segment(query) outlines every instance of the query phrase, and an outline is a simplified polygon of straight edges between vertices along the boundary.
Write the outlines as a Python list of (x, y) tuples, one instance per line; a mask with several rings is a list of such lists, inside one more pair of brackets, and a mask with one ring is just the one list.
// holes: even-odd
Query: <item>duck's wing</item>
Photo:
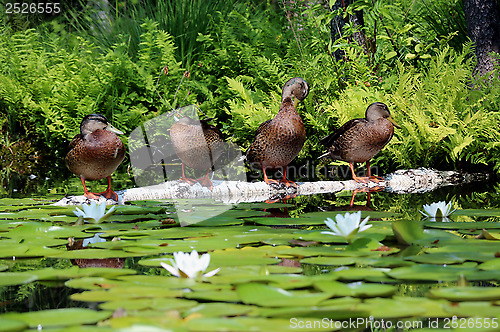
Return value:
[(255, 136), (255, 137), (268, 126), (273, 119), (270, 119), (266, 121), (261, 124), (260, 125), (256, 131)]
[(336, 140), (340, 138), (343, 134), (352, 128), (361, 123), (365, 123), (367, 119), (361, 118), (357, 118), (359, 119), (354, 119), (350, 120), (343, 125), (338, 129), (331, 134), (322, 138), (319, 143), (327, 147), (330, 147), (334, 145)]
[(222, 141), (223, 136), (222, 131), (221, 133), (220, 129), (215, 126), (208, 123), (208, 121), (215, 119), (213, 118), (207, 118), (209, 119), (200, 120), (200, 121), (202, 128), (204, 134), (209, 133), (210, 133), (210, 135), (216, 134)]
[(77, 134), (71, 141), (69, 144), (69, 150), (71, 150), (76, 147), (76, 145), (80, 143), (83, 139), (83, 135), (81, 134)]
[(262, 132), (268, 127), (273, 119), (270, 119), (266, 121), (260, 124), (260, 125), (256, 131), (252, 142), (248, 148), (245, 152), (246, 157), (247, 161), (251, 162), (255, 160), (255, 155), (258, 154), (260, 144), (259, 135)]

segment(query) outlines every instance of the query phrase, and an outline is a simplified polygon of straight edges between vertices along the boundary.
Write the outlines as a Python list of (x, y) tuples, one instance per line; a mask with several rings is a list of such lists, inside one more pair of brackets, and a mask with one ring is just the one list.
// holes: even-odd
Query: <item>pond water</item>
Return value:
[[(194, 202), (148, 201), (131, 202), (117, 208), (113, 215), (100, 224), (78, 224), (73, 207), (51, 206), (67, 192), (80, 193), (82, 185), (73, 176), (59, 182), (57, 174), (23, 177), (12, 174), (4, 174), (2, 197), (0, 201), (0, 331), (33, 328), (83, 330), (145, 330), (145, 326), (174, 331), (282, 331), (383, 330), (416, 330), (426, 328), (475, 328), (497, 330), (500, 323), (500, 209), (499, 184), (492, 182), (441, 188), (429, 193), (401, 195), (382, 192), (372, 193), (368, 204), (367, 193), (357, 194), (354, 208), (349, 207), (351, 192), (297, 197), (286, 202), (239, 204), (212, 218), (180, 228), (178, 210)], [(210, 253), (210, 264), (205, 272), (220, 268), (215, 276), (191, 279), (173, 277), (160, 263), (170, 264), (175, 251), (189, 252)], [(350, 244), (342, 237), (325, 234), (325, 218), (335, 218), (336, 214), (360, 210), (373, 226), (357, 235)], [(442, 200), (451, 201), (456, 210), (448, 222), (423, 220), (420, 211), (423, 205)], [(125, 171), (115, 177), (115, 189), (127, 188), (132, 183)], [(82, 250), (82, 240), (96, 235), (107, 241), (90, 244)], [(204, 206), (206, 212), (215, 207), (211, 203)]]

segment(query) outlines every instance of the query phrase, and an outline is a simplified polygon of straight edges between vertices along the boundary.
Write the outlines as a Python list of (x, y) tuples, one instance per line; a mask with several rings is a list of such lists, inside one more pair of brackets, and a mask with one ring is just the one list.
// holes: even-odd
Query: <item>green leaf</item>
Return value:
[(450, 301), (456, 302), (465, 301), (487, 301), (500, 300), (500, 289), (492, 287), (449, 287), (445, 288), (439, 288), (430, 290), (427, 296), (434, 298), (441, 298), (446, 299)]
[(28, 273), (22, 272), (1, 272), (0, 275), (0, 286), (9, 286), (25, 284), (35, 281), (37, 279), (36, 275)]
[(0, 318), (0, 332), (11, 332), (24, 331), (28, 326), (25, 322), (18, 320), (14, 320), (10, 319)]
[(396, 268), (387, 272), (387, 275), (393, 278), (401, 280), (430, 281), (456, 281), (462, 274), (466, 276), (468, 280), (473, 280), (470, 278), (479, 278), (478, 272), (475, 268), (476, 264), (468, 262), (460, 265), (450, 265), (444, 266), (436, 265), (420, 264), (407, 267)]
[(396, 56), (397, 56), (397, 52), (393, 51), (389, 51), (391, 52), (387, 52), (385, 56), (386, 60), (388, 60)]
[(496, 241), (500, 240), (500, 232), (491, 232), (484, 229), (483, 229), (481, 233), (481, 234), (485, 239), (490, 240), (496, 240)]
[(183, 316), (188, 316), (194, 314), (198, 314), (204, 317), (219, 317), (236, 316), (240, 316), (244, 315), (253, 310), (253, 306), (230, 303), (201, 303), (195, 307), (191, 307), (183, 312)]
[(496, 258), (489, 261), (483, 263), (478, 266), (479, 269), (484, 270), (491, 271), (500, 270), (500, 258)]
[(399, 243), (406, 245), (410, 245), (414, 243), (419, 240), (424, 238), (423, 225), (418, 222), (401, 220), (399, 221), (394, 221), (392, 224), (392, 229)]
[(330, 297), (330, 294), (326, 293), (312, 293), (300, 291), (291, 292), (286, 290), (257, 283), (248, 283), (246, 284), (241, 284), (237, 285), (237, 289), (238, 295), (243, 302), (249, 304), (254, 304), (265, 307), (275, 307), (298, 306), (316, 305), (320, 302)]
[(45, 328), (52, 327), (57, 327), (84, 324), (94, 324), (108, 318), (113, 314), (109, 311), (96, 311), (88, 309), (76, 308), (69, 308), (67, 309), (61, 309), (43, 310), (34, 312), (16, 313), (8, 313), (3, 315), (3, 318), (18, 320), (24, 322), (30, 326), (30, 328), (36, 328), (39, 324)]
[(133, 299), (125, 299), (117, 301), (110, 301), (102, 303), (99, 306), (100, 309), (105, 310), (109, 310), (114, 311), (120, 309), (124, 309), (128, 311), (137, 310), (144, 310), (148, 309), (160, 311), (181, 310), (185, 310), (199, 305), (197, 301), (183, 299), (171, 298), (135, 298)]
[(365, 298), (372, 297), (387, 297), (393, 295), (397, 291), (397, 287), (391, 285), (377, 284), (358, 282), (347, 284), (341, 282), (333, 281), (321, 281), (313, 283), (315, 287), (324, 292), (330, 293), (334, 296), (348, 296)]
[[(475, 318), (478, 317), (498, 317), (499, 310), (497, 305), (489, 301), (472, 301), (468, 302), (448, 303), (443, 304), (443, 310), (447, 312), (449, 317), (455, 315), (455, 316), (462, 317), (455, 320), (456, 321), (450, 320), (451, 326), (464, 327), (468, 329), (471, 329), (479, 327), (480, 322), (484, 328), (488, 322), (492, 328), (494, 326), (490, 324), (493, 322), (492, 318)], [(497, 323), (498, 319), (494, 321)], [(468, 317), (470, 318), (463, 318)]]
[(300, 260), (300, 263), (305, 264), (326, 265), (342, 266), (355, 264), (357, 260), (353, 257), (309, 257), (311, 258), (307, 258)]

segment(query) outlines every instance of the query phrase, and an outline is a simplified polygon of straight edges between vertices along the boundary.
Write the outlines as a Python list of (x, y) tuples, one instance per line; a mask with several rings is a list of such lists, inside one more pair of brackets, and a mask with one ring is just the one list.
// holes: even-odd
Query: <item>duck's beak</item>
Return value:
[(401, 129), (401, 126), (395, 122), (395, 121), (392, 117), (391, 115), (388, 119), (395, 127)]
[(124, 133), (111, 125), (111, 124), (108, 123), (107, 127), (106, 125), (106, 130), (110, 131), (119, 135), (123, 135)]
[(296, 109), (300, 101), (299, 99), (294, 96), (293, 95), (293, 100), (294, 108)]

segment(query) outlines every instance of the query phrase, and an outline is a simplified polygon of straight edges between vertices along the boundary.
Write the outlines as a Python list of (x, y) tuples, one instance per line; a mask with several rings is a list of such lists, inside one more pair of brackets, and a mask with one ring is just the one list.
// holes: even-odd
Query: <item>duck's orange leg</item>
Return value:
[(353, 207), (354, 203), (354, 199), (356, 195), (358, 192), (358, 190), (353, 190), (351, 199), (350, 203), (350, 207)]
[(367, 176), (369, 179), (369, 180), (377, 183), (384, 180), (382, 177), (376, 176), (372, 176), (371, 173), (370, 164), (369, 159), (367, 162), (366, 160)]
[(213, 188), (213, 184), (209, 178), (209, 173), (210, 169), (208, 169), (206, 175), (203, 177), (196, 180), (203, 186), (208, 187), (211, 191)]
[(82, 183), (84, 188), (84, 196), (87, 198), (92, 199), (99, 200), (99, 198), (100, 194), (96, 193), (89, 192), (87, 188), (86, 189), (85, 179), (82, 177), (80, 177)]
[(360, 183), (367, 183), (369, 182), (369, 178), (367, 177), (357, 177), (355, 173), (353, 163), (351, 162), (349, 162), (349, 166), (351, 170), (353, 178), (354, 181)]
[(112, 190), (111, 189), (111, 176), (109, 176), (107, 177), (108, 181), (108, 185), (107, 190), (99, 194), (107, 199), (111, 199), (115, 201), (118, 201), (118, 195)]
[[(353, 207), (354, 203), (354, 199), (357, 193), (362, 192), (367, 192), (367, 201), (366, 206), (369, 207), (370, 207), (371, 197), (371, 189), (363, 188), (359, 189), (357, 189), (353, 190), (353, 191), (350, 203), (350, 207)], [(377, 191), (376, 189), (375, 191)]]
[(193, 185), (197, 183), (196, 179), (188, 178), (185, 175), (185, 165), (186, 164), (182, 163), (182, 177), (178, 180), (185, 182), (186, 182), (191, 185)]
[(296, 183), (292, 181), (287, 179), (286, 177), (287, 169), (286, 165), (283, 169), (283, 177), (280, 181), (280, 182), (285, 184), (286, 187), (290, 187), (297, 188), (297, 184)]
[(267, 178), (266, 170), (265, 166), (262, 166), (263, 176), (264, 174), (264, 179), (265, 183), (269, 184), (269, 185), (273, 184), (277, 184), (280, 183), (276, 180)]

